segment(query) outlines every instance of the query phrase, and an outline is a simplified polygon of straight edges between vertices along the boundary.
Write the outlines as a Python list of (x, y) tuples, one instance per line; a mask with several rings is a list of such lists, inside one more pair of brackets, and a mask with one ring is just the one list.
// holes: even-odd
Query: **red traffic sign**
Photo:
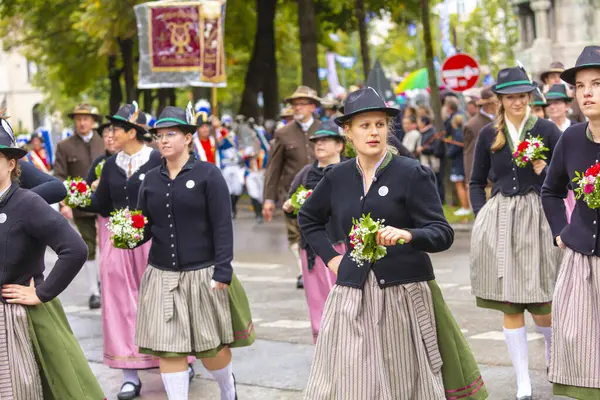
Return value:
[(442, 80), (447, 87), (452, 90), (462, 92), (475, 86), (479, 80), (480, 72), (479, 66), (476, 60), (468, 54), (457, 54), (446, 59), (442, 67), (441, 74)]

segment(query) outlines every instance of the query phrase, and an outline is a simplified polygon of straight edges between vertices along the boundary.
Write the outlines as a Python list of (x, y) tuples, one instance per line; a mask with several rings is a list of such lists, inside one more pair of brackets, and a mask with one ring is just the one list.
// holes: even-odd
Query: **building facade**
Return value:
[(550, 63), (554, 61), (560, 61), (568, 67), (573, 65), (584, 46), (596, 43), (600, 33), (600, 0), (511, 0), (515, 13), (519, 20), (520, 40), (516, 53), (516, 58), (524, 64), (534, 80), (540, 81), (540, 73), (548, 68)]
[(35, 65), (29, 62), (25, 57), (14, 51), (5, 52), (0, 41), (0, 107), (8, 107), (7, 113), (10, 117), (9, 121), (15, 132), (22, 133), (31, 133), (45, 122), (42, 114), (40, 105), (43, 98), (42, 93), (31, 85), (31, 80), (36, 71)]

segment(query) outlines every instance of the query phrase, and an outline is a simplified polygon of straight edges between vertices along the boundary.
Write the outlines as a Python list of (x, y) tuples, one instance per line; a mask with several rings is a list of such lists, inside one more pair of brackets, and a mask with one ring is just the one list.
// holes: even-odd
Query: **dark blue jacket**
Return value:
[(35, 166), (22, 160), (19, 160), (19, 165), (21, 169), (21, 175), (19, 179), (20, 186), (25, 189), (29, 189), (40, 196), (49, 204), (53, 204), (58, 203), (66, 197), (67, 192), (63, 182), (51, 175), (38, 170)]
[[(490, 151), (496, 136), (496, 129), (493, 123), (485, 126), (481, 131), (476, 142), (471, 179), (469, 185), (470, 195), (473, 211), (477, 214), (486, 202), (486, 196), (485, 189), (488, 184), (488, 176), (493, 181), (492, 197), (498, 193), (508, 197), (527, 194), (532, 190), (539, 194), (546, 175), (545, 170), (541, 175), (537, 175), (534, 171), (531, 163), (522, 168), (516, 165), (511, 150), (507, 144), (501, 149), (495, 152)], [(549, 150), (546, 154), (546, 163), (550, 164), (556, 144), (561, 136), (561, 132), (555, 124), (545, 119), (538, 119), (526, 138), (530, 135), (534, 137), (540, 136), (544, 144)], [(519, 144), (515, 143), (515, 147)]]
[(164, 159), (161, 166), (147, 173), (140, 189), (138, 207), (148, 219), (145, 240), (153, 239), (149, 256), (149, 264), (158, 269), (173, 271), (195, 270), (215, 266), (213, 280), (224, 283), (230, 283), (232, 278), (233, 242), (233, 228), (229, 190), (220, 170), (211, 163), (197, 161), (192, 154), (189, 160), (175, 178), (171, 180)]
[(560, 235), (562, 241), (570, 248), (580, 253), (588, 255), (597, 255), (600, 250), (600, 209), (590, 209), (582, 198), (576, 201), (576, 205), (571, 217), (571, 221), (568, 225), (563, 200), (567, 195), (567, 186), (575, 176), (575, 170), (582, 174), (590, 167), (600, 161), (600, 145), (588, 139), (586, 135), (587, 123), (579, 123), (568, 128), (563, 134), (557, 144), (541, 193), (543, 207), (554, 237)]
[(345, 239), (348, 250), (340, 264), (337, 280), (338, 285), (362, 288), (370, 270), (373, 269), (381, 288), (391, 286), (435, 279), (430, 258), (427, 253), (447, 250), (453, 242), (453, 231), (445, 218), (435, 184), (433, 172), (416, 161), (405, 157), (393, 156), (389, 152), (379, 169), (368, 193), (364, 194), (362, 175), (354, 158), (331, 167), (299, 211), (298, 221), (304, 237), (317, 254), (327, 263), (338, 254), (333, 247), (326, 228), (329, 222), (341, 227), (344, 232), (350, 232), (353, 218), (359, 219), (361, 215), (370, 213), (372, 218), (385, 220), (384, 224), (412, 232), (412, 238), (410, 243), (388, 247), (387, 256), (371, 265), (366, 264), (359, 268), (350, 257), (349, 239)]

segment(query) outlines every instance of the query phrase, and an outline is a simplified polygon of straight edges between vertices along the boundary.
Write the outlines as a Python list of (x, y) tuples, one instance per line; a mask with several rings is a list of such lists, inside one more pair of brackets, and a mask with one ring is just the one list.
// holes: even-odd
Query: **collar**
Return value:
[(561, 131), (562, 132), (563, 132), (572, 125), (572, 121), (568, 118), (566, 118), (564, 123), (562, 125), (558, 125), (558, 124), (551, 120), (552, 122), (556, 124)]
[(77, 134), (85, 143), (89, 143), (93, 138), (94, 132), (92, 131), (86, 135), (81, 135)]
[(149, 153), (153, 150), (150, 147), (144, 144), (140, 150), (136, 153), (130, 155), (124, 152), (125, 151), (120, 151), (117, 156), (126, 160), (135, 158), (139, 157), (145, 153)]
[[(190, 151), (188, 161), (185, 163), (178, 175), (185, 171), (192, 169), (196, 163), (197, 160), (194, 153)], [(163, 156), (161, 159), (160, 173), (170, 178), (170, 175), (166, 164), (166, 160)]]
[(0, 207), (2, 207), (6, 204), (8, 200), (12, 195), (20, 186), (18, 182), (19, 181), (13, 181), (9, 187), (3, 190), (1, 194), (0, 195)]
[[(382, 158), (380, 159), (376, 165), (375, 171), (375, 175), (385, 168), (389, 163), (392, 159), (393, 156), (391, 152), (387, 151), (386, 152)], [(361, 175), (361, 176), (365, 177), (362, 169), (359, 163), (358, 157), (355, 158), (356, 161), (356, 165), (357, 169)]]
[[(504, 130), (507, 143), (512, 154), (513, 149), (522, 141), (524, 140), (526, 135), (529, 134), (536, 124), (538, 119), (538, 117), (530, 112), (530, 108), (528, 108), (526, 115), (521, 124), (518, 131), (516, 127), (505, 116), (505, 130)], [(515, 144), (513, 138), (520, 142)]]
[(496, 116), (494, 114), (490, 114), (484, 111), (482, 110), (484, 109), (480, 109), (480, 114), (488, 118), (493, 121), (494, 120)]
[(521, 133), (522, 133), (526, 123), (527, 123), (531, 112), (529, 107), (528, 106), (525, 116), (521, 122), (520, 126), (518, 128), (511, 122), (506, 114), (505, 115), (505, 123), (508, 128), (509, 132), (511, 136), (520, 137)]
[(314, 122), (314, 118), (312, 115), (310, 119), (308, 122), (304, 123), (298, 122), (298, 123), (304, 132), (308, 132), (308, 131), (313, 124)]

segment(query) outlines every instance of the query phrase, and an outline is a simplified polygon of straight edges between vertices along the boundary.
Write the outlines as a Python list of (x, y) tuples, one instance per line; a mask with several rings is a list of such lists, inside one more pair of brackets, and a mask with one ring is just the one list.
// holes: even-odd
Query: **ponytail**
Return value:
[(497, 114), (494, 125), (496, 129), (496, 136), (494, 141), (491, 147), (491, 151), (495, 152), (503, 148), (506, 144), (505, 128), (506, 124), (505, 119), (505, 109), (502, 103), (500, 98), (500, 102)]

